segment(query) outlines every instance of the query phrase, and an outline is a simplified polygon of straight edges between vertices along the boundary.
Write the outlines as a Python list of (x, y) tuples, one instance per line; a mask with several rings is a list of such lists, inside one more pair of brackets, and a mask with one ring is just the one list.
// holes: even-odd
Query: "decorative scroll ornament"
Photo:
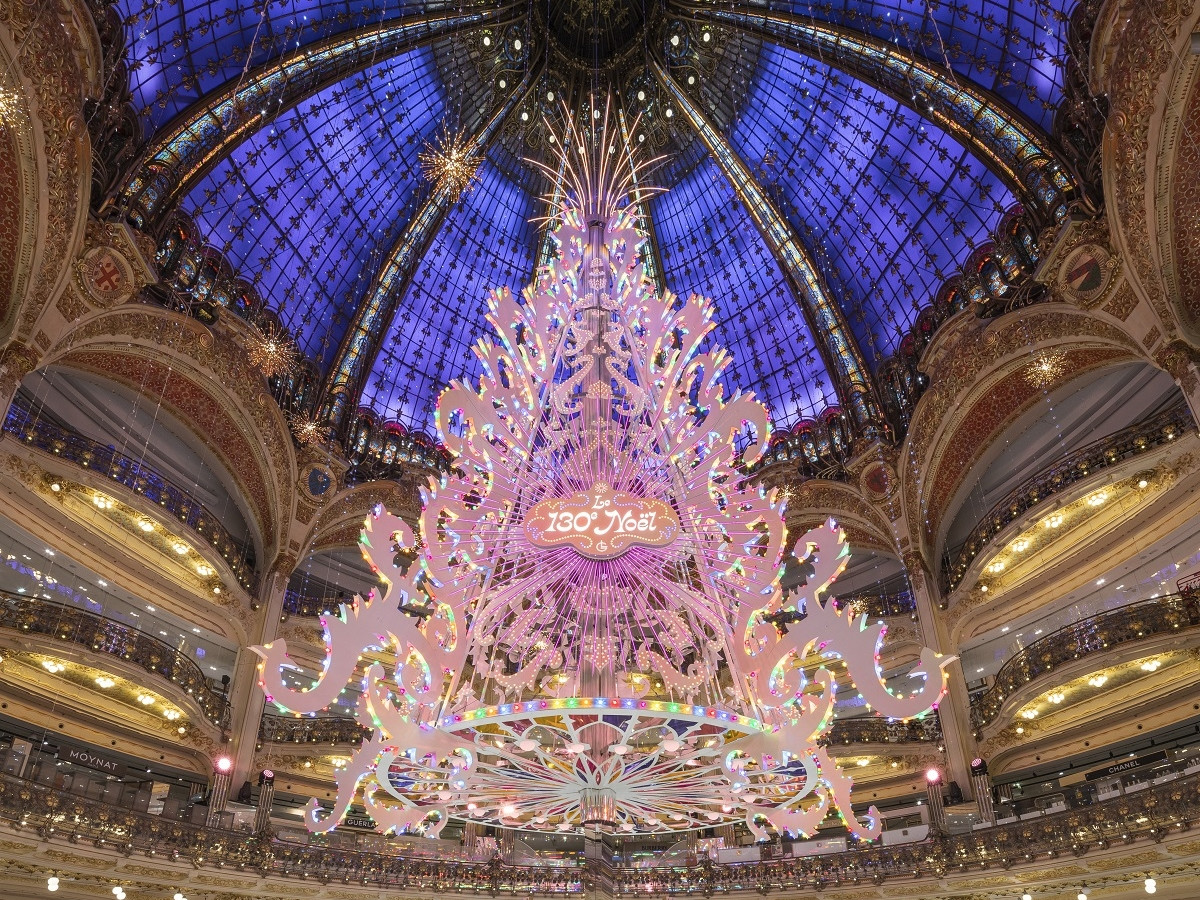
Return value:
[(518, 300), (508, 289), (492, 293), (488, 318), (495, 335), (474, 347), (484, 373), (478, 384), (451, 383), (439, 400), (438, 426), (455, 461), (442, 480), (427, 483), (417, 532), (382, 509), (366, 521), (361, 546), (383, 586), (323, 619), (327, 658), (320, 678), (288, 682), (285, 642), (259, 647), (261, 683), (269, 701), (284, 711), (307, 715), (327, 708), (353, 678), (363, 683), (355, 716), (374, 732), (339, 775), (334, 809), (309, 806), (309, 829), (326, 832), (342, 820), (358, 797), (381, 830), (437, 835), (449, 817), (527, 830), (669, 832), (742, 822), (760, 839), (775, 830), (807, 834), (836, 808), (856, 836), (874, 838), (882, 825), (873, 807), (861, 819), (851, 811), (851, 779), (816, 741), (830, 726), (838, 679), (823, 663), (836, 657), (874, 713), (903, 720), (928, 714), (945, 691), (944, 660), (926, 649), (897, 692), (882, 681), (878, 655), (886, 628), (844, 615), (825, 599), (849, 558), (845, 535), (832, 521), (801, 536), (793, 554), (785, 554), (784, 503), (743, 476), (769, 443), (769, 413), (752, 395), (726, 391), (719, 378), (731, 358), (711, 341), (712, 301), (657, 293), (642, 268), (647, 239), (623, 201), (632, 178), (631, 153), (596, 117), (559, 138), (571, 193), (589, 196), (558, 207), (556, 256)]

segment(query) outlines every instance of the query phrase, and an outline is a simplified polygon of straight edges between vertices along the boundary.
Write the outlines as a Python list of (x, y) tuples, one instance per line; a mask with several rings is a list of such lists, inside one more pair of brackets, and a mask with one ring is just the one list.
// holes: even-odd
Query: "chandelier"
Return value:
[[(844, 532), (832, 521), (805, 534), (785, 554), (784, 500), (744, 475), (769, 444), (769, 411), (751, 394), (726, 391), (720, 379), (731, 357), (711, 341), (713, 302), (658, 293), (644, 272), (641, 254), (648, 245), (629, 198), (638, 172), (629, 146), (612, 138), (607, 114), (568, 124), (558, 141), (566, 158), (547, 174), (568, 182), (553, 212), (558, 253), (518, 299), (508, 288), (492, 292), (488, 318), (494, 334), (474, 347), (484, 373), (477, 385), (454, 381), (440, 396), (436, 423), (455, 462), (444, 478), (427, 482), (417, 528), (380, 508), (365, 523), (360, 544), (382, 587), (322, 618), (327, 655), (320, 678), (304, 690), (285, 684), (286, 642), (261, 646), (260, 682), (268, 700), (287, 713), (311, 714), (329, 707), (353, 677), (363, 678), (355, 715), (372, 733), (338, 775), (332, 811), (312, 800), (306, 822), (312, 832), (331, 831), (359, 801), (381, 830), (436, 836), (450, 819), (539, 832), (668, 833), (741, 822), (760, 840), (774, 830), (809, 834), (835, 809), (854, 835), (874, 839), (882, 826), (873, 806), (861, 819), (851, 809), (851, 778), (817, 741), (830, 727), (839, 677), (852, 681), (874, 713), (896, 719), (918, 718), (933, 709), (945, 690), (947, 660), (925, 649), (902, 694), (883, 683), (878, 656), (886, 627), (840, 612), (826, 597), (850, 557)], [(822, 663), (843, 661), (838, 677)]]

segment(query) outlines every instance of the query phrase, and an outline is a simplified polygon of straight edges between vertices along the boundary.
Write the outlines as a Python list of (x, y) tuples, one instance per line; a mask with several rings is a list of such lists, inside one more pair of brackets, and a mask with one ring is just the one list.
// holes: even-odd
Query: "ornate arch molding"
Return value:
[(305, 543), (307, 553), (357, 546), (364, 519), (377, 504), (382, 504), (390, 511), (410, 523), (415, 523), (420, 510), (418, 493), (415, 487), (388, 480), (378, 480), (364, 483), (347, 488), (334, 497), (315, 519), (310, 527)]
[[(0, 280), (0, 339), (29, 339), (41, 311), (59, 294), (70, 273), (70, 263), (82, 242), (86, 226), (90, 180), (90, 148), (83, 113), (84, 98), (99, 91), (102, 55), (98, 35), (86, 6), (71, 0), (55, 0), (39, 4), (19, 2), (0, 4), (0, 59), (11, 86), (24, 101), (9, 134), (14, 136), (19, 167), (15, 178), (0, 189), (4, 202), (11, 202), (6, 191), (19, 186), (19, 233), (11, 251), (15, 262), (10, 294)], [(6, 236), (0, 253), (11, 252)]]
[(95, 373), (133, 388), (143, 395), (157, 396), (200, 440), (212, 448), (237, 489), (254, 530), (260, 570), (264, 570), (284, 541), (294, 505), (297, 462), (287, 426), (261, 375), (230, 343), (195, 321), (150, 306), (126, 306), (84, 317), (47, 352), (40, 365), (56, 364)]
[[(1178, 304), (1171, 302), (1173, 277), (1163, 252), (1170, 247), (1169, 226), (1164, 236), (1163, 223), (1169, 224), (1171, 183), (1170, 168), (1158, 165), (1163, 146), (1179, 145), (1180, 114), (1170, 100), (1182, 101), (1182, 92), (1191, 82), (1198, 60), (1188, 52), (1188, 42), (1200, 19), (1200, 4), (1195, 0), (1167, 0), (1149, 4), (1134, 0), (1110, 0), (1093, 37), (1093, 93), (1109, 97), (1110, 112), (1103, 145), (1104, 194), (1114, 242), (1130, 262), (1131, 283), (1150, 305), (1170, 339), (1186, 321)], [(1195, 340), (1200, 321), (1188, 329)]]
[(1112, 323), (1063, 304), (1048, 304), (1014, 313), (987, 323), (965, 320), (948, 335), (930, 369), (931, 386), (919, 400), (903, 448), (902, 494), (910, 540), (930, 560), (937, 559), (948, 511), (963, 489), (966, 475), (997, 434), (1043, 396), (1046, 389), (1025, 377), (1034, 347), (1050, 347), (1064, 355), (1062, 384), (1089, 370), (1131, 360), (1150, 362), (1143, 351), (1129, 335)]
[(875, 550), (899, 556), (889, 520), (854, 487), (844, 483), (821, 479), (812, 479), (788, 489), (790, 495), (785, 516), (789, 537), (788, 548), (794, 545), (795, 539), (809, 529), (819, 526), (831, 516), (846, 529), (852, 549)]
[(1184, 335), (1193, 346), (1200, 347), (1200, 181), (1197, 177), (1200, 165), (1200, 55), (1189, 53), (1179, 57), (1168, 94), (1166, 107), (1155, 150), (1156, 174), (1153, 199), (1155, 237), (1168, 299)]

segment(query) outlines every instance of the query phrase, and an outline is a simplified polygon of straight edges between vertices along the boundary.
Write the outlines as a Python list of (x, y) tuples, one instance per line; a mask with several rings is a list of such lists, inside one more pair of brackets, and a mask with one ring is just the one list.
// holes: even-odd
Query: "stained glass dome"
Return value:
[[(1070, 0), (796, 3), (570, 0), (525, 5), (297, 0), (249, 5), (226, 0), (122, 1), (133, 95), (149, 148), (118, 200), (136, 222), (160, 235), (159, 262), (184, 300), (278, 321), (308, 361), (300, 404), (344, 430), (357, 410), (404, 430), (430, 432), (436, 394), (450, 378), (478, 375), (470, 346), (478, 339), (490, 288), (531, 282), (550, 245), (539, 221), (554, 185), (529, 160), (553, 160), (542, 118), (586, 114), (599, 95), (616, 98), (631, 142), (647, 142), (664, 157), (639, 208), (656, 279), (683, 298), (695, 291), (716, 300), (716, 340), (734, 354), (726, 381), (765, 400), (784, 429), (841, 408), (857, 429), (888, 418), (896, 388), (888, 371), (924, 308), (1005, 301), (1009, 283), (1037, 263), (1036, 233), (1064, 216), (1081, 190), (1056, 120), (1065, 84)], [(441, 132), (475, 143), (480, 159), (473, 186), (454, 201), (441, 194), (420, 163)]]

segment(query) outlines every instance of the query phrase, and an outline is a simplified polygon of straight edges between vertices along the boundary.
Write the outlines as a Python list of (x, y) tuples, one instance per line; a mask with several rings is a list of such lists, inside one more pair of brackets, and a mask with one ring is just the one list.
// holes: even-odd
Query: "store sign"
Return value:
[(1086, 774), (1085, 780), (1090, 781), (1111, 777), (1136, 769), (1166, 761), (1168, 756), (1164, 750), (1144, 756), (1125, 760), (1094, 771)]
[(79, 765), (112, 775), (123, 775), (125, 771), (125, 765), (113, 759), (104, 757), (83, 748), (71, 747), (62, 747), (59, 751), (58, 757), (73, 764)]
[(369, 816), (358, 814), (347, 814), (342, 821), (342, 826), (352, 828), (366, 829), (374, 831), (376, 828), (376, 822)]
[(679, 521), (670, 505), (662, 501), (611, 490), (608, 484), (599, 481), (591, 489), (566, 497), (549, 498), (536, 503), (524, 520), (524, 532), (530, 543), (537, 547), (552, 548), (565, 545), (592, 559), (610, 559), (620, 556), (632, 547), (665, 547), (674, 542), (679, 533)]

